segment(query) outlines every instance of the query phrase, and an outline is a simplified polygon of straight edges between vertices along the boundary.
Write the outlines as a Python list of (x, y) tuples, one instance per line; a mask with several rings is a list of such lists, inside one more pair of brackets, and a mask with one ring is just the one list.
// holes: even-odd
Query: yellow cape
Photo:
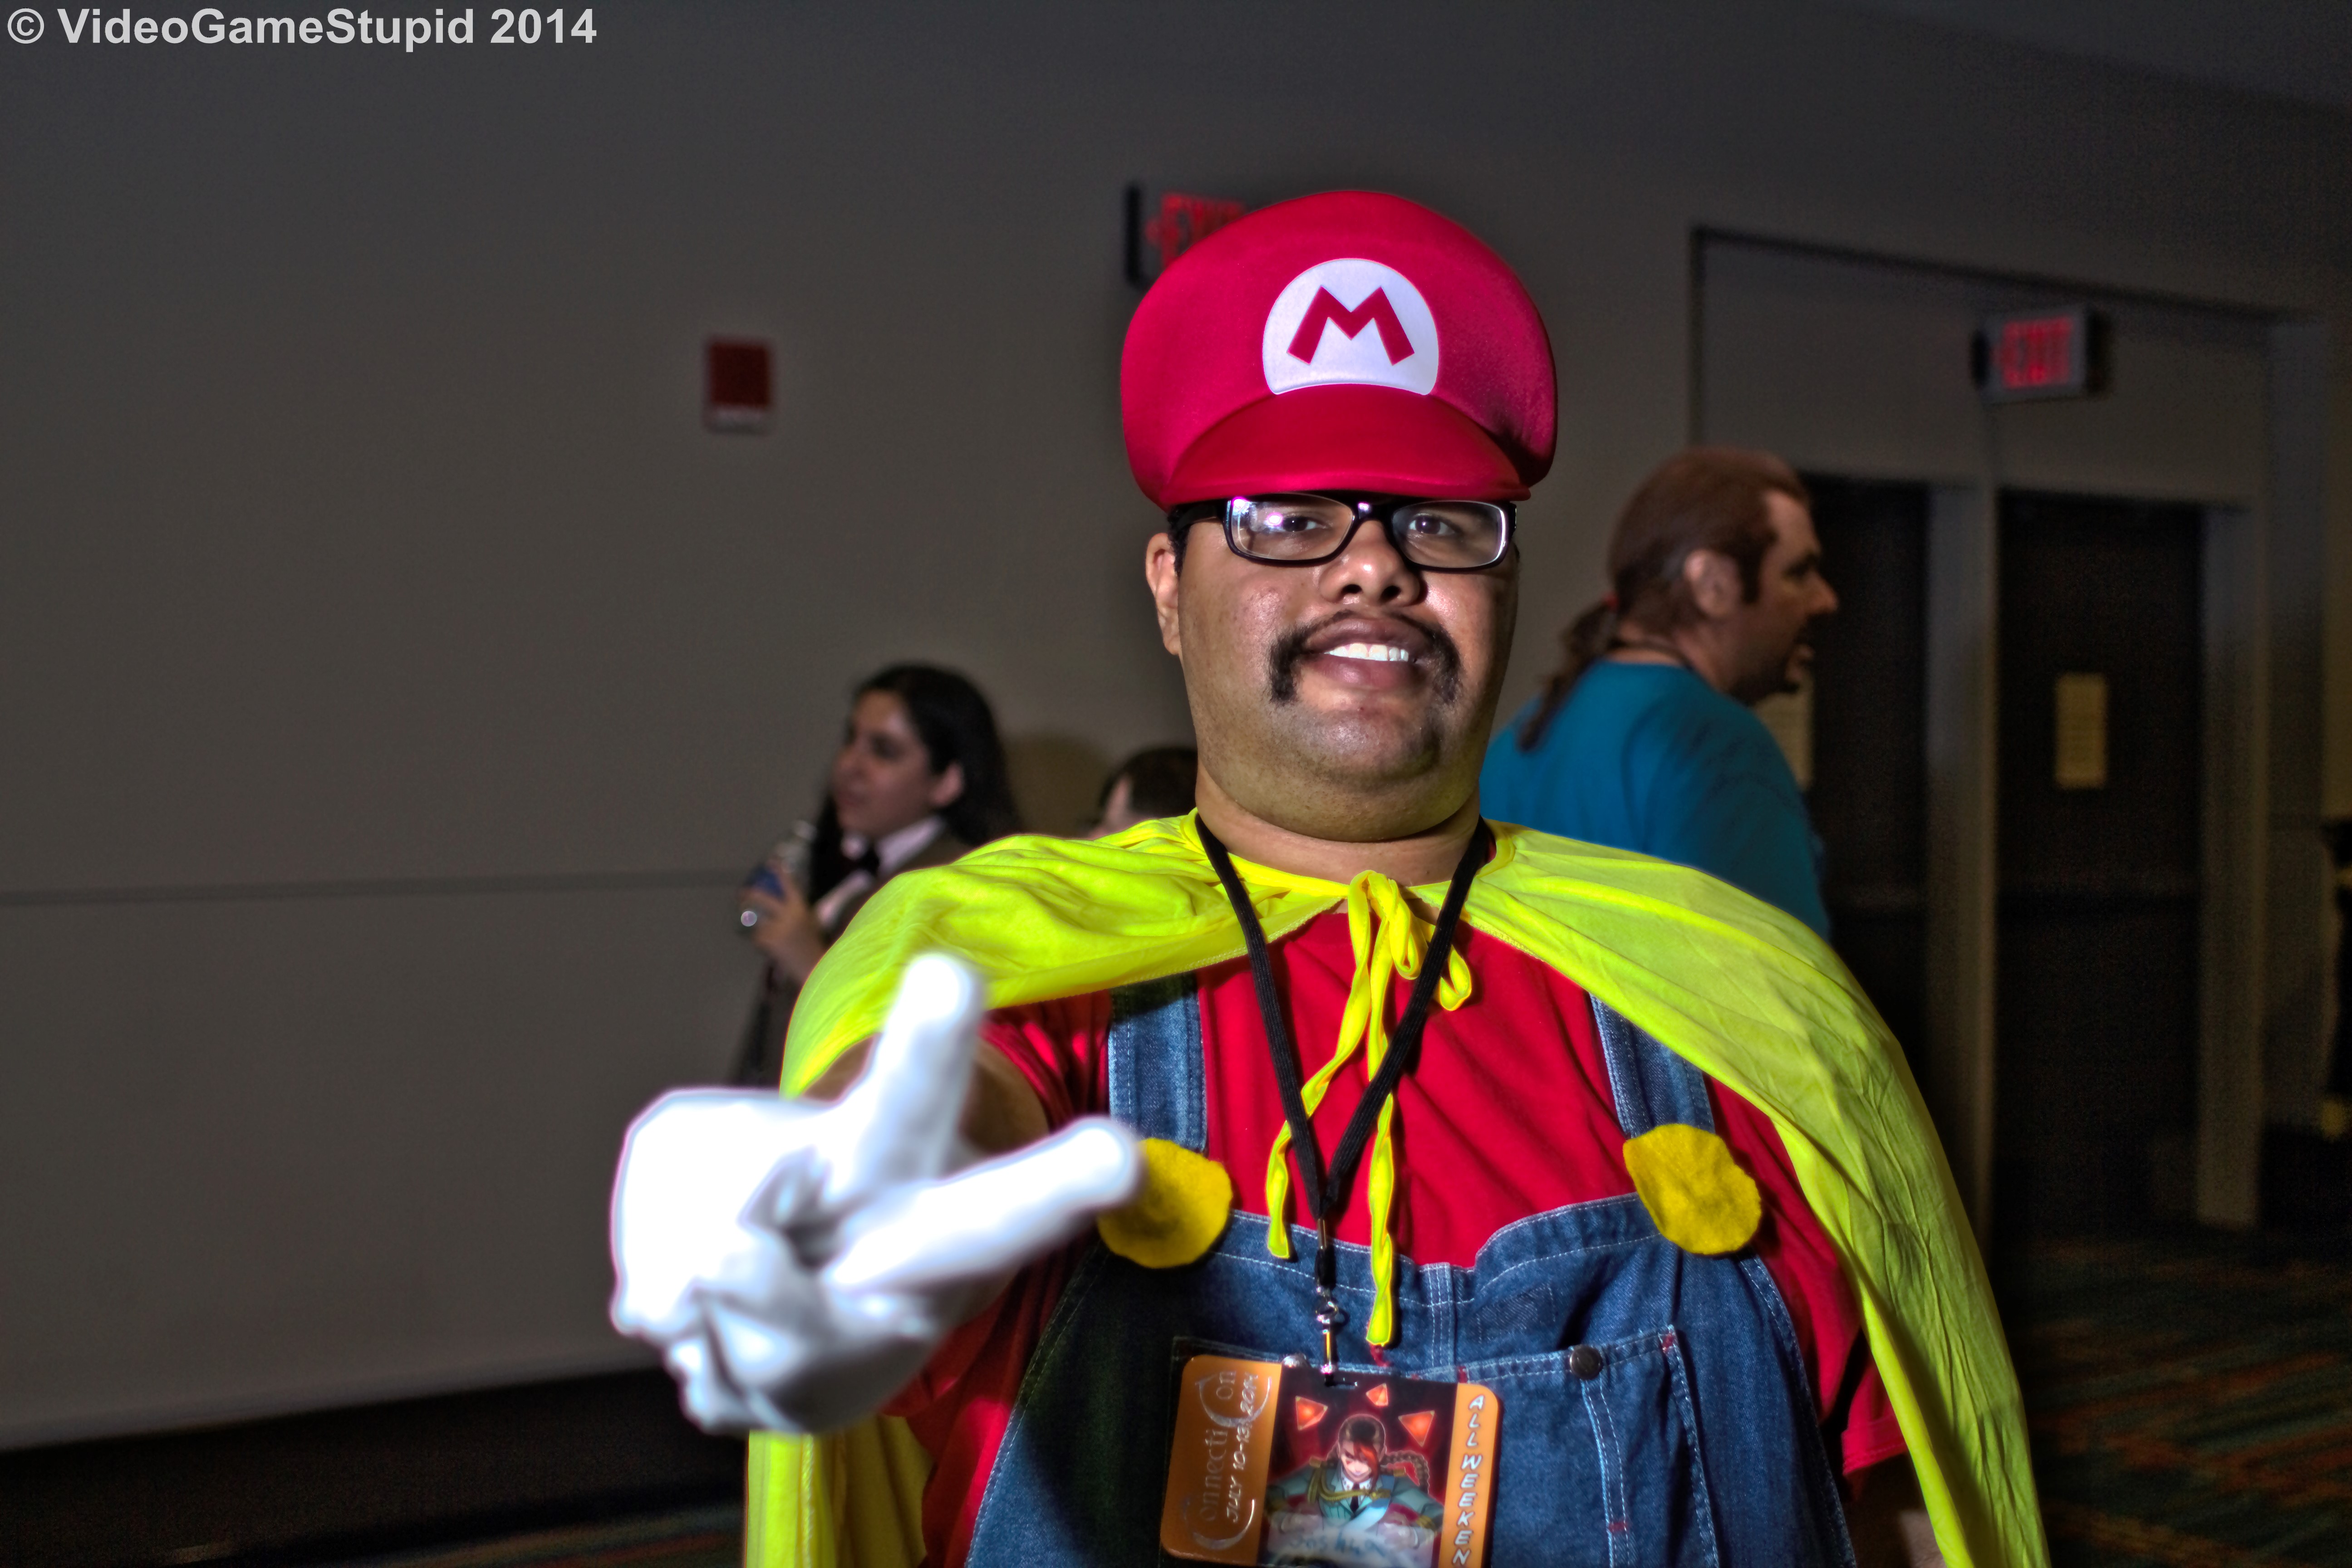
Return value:
[[(1881, 1019), (1832, 951), (1801, 923), (1703, 873), (1496, 823), (1497, 852), (1474, 883), (1463, 916), (1475, 928), (1550, 965), (1770, 1115), (1816, 1218), (1838, 1251), (1861, 1303), (1873, 1353), (1916, 1469), (1938, 1542), (1951, 1568), (2039, 1568), (2047, 1563), (2018, 1387), (1979, 1253), (1911, 1074)], [(784, 1091), (803, 1090), (838, 1054), (878, 1030), (906, 963), (925, 951), (952, 952), (987, 977), (992, 1006), (1012, 1006), (1108, 989), (1219, 963), (1244, 950), (1231, 908), (1187, 819), (1155, 821), (1097, 842), (1024, 837), (998, 841), (950, 865), (887, 882), (814, 973), (795, 1009), (785, 1056)], [(929, 1463), (900, 1421), (884, 1417), (823, 1438), (754, 1437), (751, 1459), (746, 1562), (759, 1568), (911, 1568), (922, 1559), (919, 1502)], [(1345, 886), (1236, 862), (1269, 938), (1294, 930), (1344, 898)], [(1434, 906), (1444, 888), (1418, 890)]]

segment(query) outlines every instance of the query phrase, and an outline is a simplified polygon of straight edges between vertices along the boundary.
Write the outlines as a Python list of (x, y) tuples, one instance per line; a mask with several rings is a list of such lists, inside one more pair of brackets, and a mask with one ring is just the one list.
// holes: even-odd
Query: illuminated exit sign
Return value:
[(1975, 338), (1972, 350), (1974, 377), (1986, 401), (1999, 402), (2085, 396), (2103, 390), (2105, 364), (2105, 321), (2094, 309), (2080, 306), (2057, 309), (2008, 313), (1986, 318)]

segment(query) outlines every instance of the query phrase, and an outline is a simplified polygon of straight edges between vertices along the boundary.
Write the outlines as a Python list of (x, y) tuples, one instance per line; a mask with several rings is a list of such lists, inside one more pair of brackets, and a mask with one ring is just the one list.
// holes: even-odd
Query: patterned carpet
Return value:
[(2352, 1568), (2352, 1256), (2340, 1245), (2302, 1245), (2185, 1232), (2142, 1239), (2039, 1245), (2001, 1270), (2003, 1305), (2025, 1388), (2053, 1555), (2061, 1568)]

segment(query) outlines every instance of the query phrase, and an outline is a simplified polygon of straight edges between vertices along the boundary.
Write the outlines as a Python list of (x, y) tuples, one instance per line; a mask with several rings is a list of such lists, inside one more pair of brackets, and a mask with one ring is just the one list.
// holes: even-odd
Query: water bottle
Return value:
[[(755, 889), (776, 898), (784, 897), (784, 887), (778, 874), (778, 864), (793, 886), (805, 892), (817, 830), (813, 823), (803, 820), (796, 823), (790, 836), (777, 843), (770, 856), (754, 866), (741, 885), (747, 889)], [(761, 918), (756, 910), (746, 908), (739, 913), (739, 930), (746, 937), (755, 929)]]

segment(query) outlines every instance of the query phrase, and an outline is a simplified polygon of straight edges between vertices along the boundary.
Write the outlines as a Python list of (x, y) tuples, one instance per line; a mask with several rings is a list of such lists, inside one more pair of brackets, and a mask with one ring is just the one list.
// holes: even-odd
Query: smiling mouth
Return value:
[(1389, 644), (1357, 642), (1347, 643), (1324, 651), (1324, 656), (1382, 663), (1405, 663), (1411, 660), (1412, 654), (1404, 648)]
[[(1442, 627), (1413, 620), (1370, 618), (1345, 613), (1330, 617), (1318, 626), (1298, 629), (1277, 642), (1269, 651), (1269, 695), (1278, 704), (1297, 700), (1301, 670), (1318, 659), (1333, 661), (1326, 669), (1348, 685), (1370, 690), (1397, 688), (1425, 681), (1431, 695), (1442, 703), (1451, 703), (1457, 695), (1461, 673), (1460, 653)], [(1341, 678), (1340, 671), (1351, 665), (1358, 674)]]

